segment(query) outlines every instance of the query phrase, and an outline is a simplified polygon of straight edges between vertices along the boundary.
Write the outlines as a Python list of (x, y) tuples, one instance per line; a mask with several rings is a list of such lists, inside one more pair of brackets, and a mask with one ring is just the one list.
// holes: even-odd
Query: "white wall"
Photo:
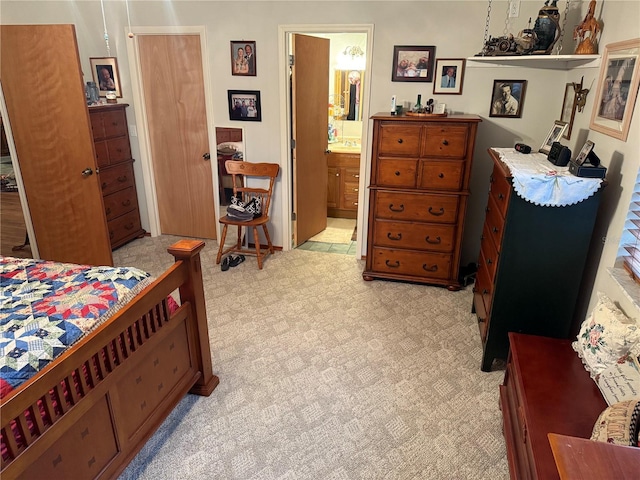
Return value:
[[(204, 25), (207, 30), (209, 64), (212, 70), (214, 124), (229, 125), (226, 89), (261, 90), (263, 115), (260, 123), (247, 122), (238, 125), (245, 128), (247, 155), (252, 161), (286, 161), (287, 153), (280, 150), (280, 110), (283, 104), (279, 95), (278, 48), (278, 25), (307, 24), (374, 24), (370, 112), (388, 111), (390, 97), (395, 94), (399, 101), (414, 101), (417, 94), (443, 102), (453, 111), (478, 114), (484, 118), (479, 129), (471, 182), (472, 193), (468, 212), (462, 260), (463, 264), (477, 260), (491, 165), (485, 150), (493, 146), (511, 146), (519, 140), (538, 148), (554, 121), (559, 118), (566, 82), (579, 81), (584, 75), (584, 85), (592, 90), (583, 113), (577, 113), (571, 139), (563, 142), (576, 152), (587, 138), (595, 142), (597, 154), (609, 170), (592, 251), (581, 309), (585, 311), (589, 303), (593, 304), (592, 285), (620, 302), (627, 312), (636, 315), (631, 304), (612, 283), (605, 269), (614, 263), (618, 241), (630, 199), (631, 188), (640, 164), (639, 117), (637, 103), (629, 137), (626, 143), (588, 129), (599, 71), (597, 67), (581, 68), (568, 71), (467, 63), (462, 95), (432, 95), (433, 83), (391, 82), (393, 45), (436, 45), (436, 58), (464, 58), (475, 55), (483, 46), (487, 5), (486, 1), (403, 1), (343, 2), (320, 1), (247, 2), (186, 1), (160, 2), (130, 0), (131, 24), (138, 26), (176, 25)], [(53, 1), (1, 0), (0, 20), (3, 24), (72, 23), (76, 25), (81, 60), (86, 74), (85, 80), (90, 80), (89, 56), (106, 56), (100, 1), (59, 2)], [(640, 37), (640, 1), (600, 1), (597, 5), (597, 17), (603, 20), (602, 44)], [(105, 6), (112, 56), (118, 56), (124, 102), (133, 103), (128, 67), (125, 30), (127, 19), (125, 1), (105, 1)], [(488, 117), (492, 85), (495, 79), (526, 79), (528, 83), (522, 116), (519, 120)], [(257, 77), (233, 77), (230, 72), (229, 40), (256, 40)], [(576, 48), (570, 34), (586, 13), (589, 1), (572, 1), (566, 24), (562, 53), (569, 54)], [(522, 0), (519, 18), (510, 20), (510, 31), (515, 34), (526, 27), (529, 17), (535, 19), (543, 1)], [(495, 37), (504, 34), (507, 1), (493, 0), (489, 33)], [(275, 245), (283, 245), (280, 188), (275, 199), (273, 236)], [(138, 180), (142, 216), (147, 217), (142, 181)], [(139, 154), (138, 144), (133, 140), (134, 157)], [(130, 123), (135, 119), (132, 106), (129, 110)], [(564, 15), (566, 3), (561, 2), (558, 6)], [(136, 161), (136, 175), (142, 174)]]

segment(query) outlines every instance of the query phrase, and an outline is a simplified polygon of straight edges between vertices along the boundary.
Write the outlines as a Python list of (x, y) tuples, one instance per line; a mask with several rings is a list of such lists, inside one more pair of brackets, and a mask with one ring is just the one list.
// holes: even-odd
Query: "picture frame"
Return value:
[(394, 46), (392, 69), (392, 81), (397, 82), (433, 82), (434, 71), (435, 46)]
[(466, 59), (462, 58), (436, 58), (434, 89), (433, 87), (433, 94), (440, 94), (461, 95), (464, 76), (464, 71), (466, 63)]
[(580, 166), (584, 164), (595, 145), (593, 141), (587, 140), (573, 162)]
[(114, 91), (117, 98), (121, 98), (122, 96), (120, 84), (119, 73), (116, 57), (90, 57), (90, 62), (93, 81), (95, 82), (98, 87), (100, 97), (106, 97), (107, 92)]
[(527, 84), (527, 80), (494, 80), (493, 84), (490, 108), (490, 117), (521, 118), (524, 103)]
[(555, 121), (554, 124), (547, 135), (542, 145), (539, 150), (540, 153), (549, 154), (551, 147), (554, 142), (559, 142), (568, 126), (566, 122), (559, 121)]
[(228, 100), (229, 116), (230, 120), (245, 121), (253, 121), (260, 122), (262, 112), (260, 98), (260, 91), (242, 90), (228, 90)]
[(577, 94), (574, 87), (574, 83), (567, 83), (565, 89), (564, 98), (560, 117), (560, 121), (567, 123), (567, 128), (562, 138), (570, 139), (577, 106), (576, 98)]
[(594, 106), (590, 122), (590, 129), (600, 132), (623, 141), (627, 140), (640, 80), (639, 68), (640, 60), (640, 38), (606, 45), (601, 63)]
[[(231, 72), (233, 76), (256, 76), (256, 42), (254, 41), (237, 40), (237, 41), (230, 41), (231, 56), (230, 54), (231, 68)], [(240, 54), (242, 58), (238, 58)]]

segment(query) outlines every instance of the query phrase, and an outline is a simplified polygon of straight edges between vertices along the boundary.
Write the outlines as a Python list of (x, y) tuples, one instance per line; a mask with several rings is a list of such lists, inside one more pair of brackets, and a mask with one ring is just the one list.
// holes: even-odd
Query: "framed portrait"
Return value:
[(590, 129), (597, 131), (621, 140), (626, 141), (629, 131), (640, 79), (639, 70), (640, 38), (606, 45), (600, 69), (595, 101), (590, 122)]
[(256, 41), (230, 41), (231, 55), (231, 71), (233, 76), (256, 76)]
[(574, 161), (577, 165), (583, 165), (587, 159), (594, 147), (594, 142), (587, 140), (577, 156)]
[(526, 80), (494, 80), (490, 108), (490, 117), (498, 117), (521, 118), (525, 97), (527, 82)]
[(108, 91), (115, 91), (116, 97), (121, 98), (122, 96), (120, 85), (119, 74), (116, 57), (90, 57), (90, 61), (93, 80), (98, 87), (100, 97), (106, 97)]
[(261, 122), (261, 116), (260, 91), (239, 90), (228, 90), (228, 100), (229, 116), (230, 120), (249, 121)]
[(567, 83), (565, 89), (564, 98), (560, 117), (560, 121), (567, 123), (567, 128), (562, 138), (570, 139), (573, 124), (577, 105), (576, 100), (577, 93), (575, 91), (573, 83)]
[(559, 121), (555, 121), (553, 127), (551, 128), (538, 152), (540, 152), (548, 155), (550, 151), (551, 147), (554, 142), (559, 142), (568, 126), (568, 124), (564, 122)]
[(433, 93), (436, 94), (447, 94), (460, 95), (462, 91), (465, 64), (466, 60), (462, 58), (458, 59), (445, 59), (439, 58), (436, 60), (435, 73), (435, 77)]
[(434, 74), (434, 66), (435, 46), (394, 46), (393, 62), (392, 67), (392, 81), (403, 82), (432, 82)]

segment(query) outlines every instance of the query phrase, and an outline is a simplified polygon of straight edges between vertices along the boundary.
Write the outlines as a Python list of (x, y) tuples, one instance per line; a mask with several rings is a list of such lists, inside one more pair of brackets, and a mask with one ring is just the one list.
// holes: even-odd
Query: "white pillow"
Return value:
[(592, 378), (596, 378), (604, 370), (626, 357), (632, 347), (640, 342), (640, 328), (619, 309), (604, 293), (598, 292), (598, 302), (589, 316), (583, 322), (576, 341), (572, 343), (572, 347), (579, 355)]

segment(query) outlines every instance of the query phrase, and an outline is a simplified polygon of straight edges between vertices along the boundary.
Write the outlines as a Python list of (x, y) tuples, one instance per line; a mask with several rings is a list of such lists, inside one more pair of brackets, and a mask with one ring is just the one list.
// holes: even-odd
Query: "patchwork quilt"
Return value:
[(0, 399), (19, 386), (51, 362), (72, 345), (113, 315), (126, 303), (151, 282), (149, 274), (138, 269), (130, 268), (80, 265), (0, 256)]

